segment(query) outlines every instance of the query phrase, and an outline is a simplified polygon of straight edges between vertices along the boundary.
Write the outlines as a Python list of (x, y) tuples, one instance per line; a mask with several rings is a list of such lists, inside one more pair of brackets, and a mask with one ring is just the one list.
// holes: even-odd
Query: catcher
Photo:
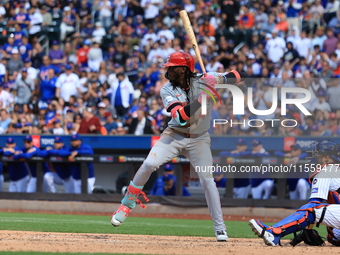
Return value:
[[(120, 206), (113, 214), (111, 218), (111, 222), (113, 226), (118, 226), (122, 224), (127, 217), (132, 208), (138, 203), (143, 207), (145, 207), (137, 197), (141, 194), (147, 202), (148, 200), (142, 189), (149, 178), (152, 172), (158, 169), (160, 165), (170, 161), (175, 157), (179, 155), (184, 155), (189, 159), (193, 167), (207, 167), (212, 165), (213, 161), (210, 148), (210, 137), (208, 131), (210, 124), (210, 116), (213, 104), (212, 99), (213, 95), (218, 96), (213, 86), (218, 83), (237, 83), (242, 80), (241, 74), (236, 71), (229, 72), (228, 74), (210, 73), (210, 75), (204, 76), (194, 72), (194, 59), (190, 54), (183, 52), (176, 52), (170, 55), (166, 64), (167, 70), (165, 76), (170, 82), (161, 89), (161, 95), (165, 108), (171, 113), (172, 118), (160, 138), (153, 147), (145, 160), (135, 175), (129, 186)], [(200, 182), (203, 187), (210, 215), (214, 223), (215, 234), (217, 241), (227, 241), (228, 238), (223, 218), (220, 202), (220, 197), (211, 173), (203, 172), (198, 172)], [(205, 93), (207, 101), (207, 115), (201, 116), (200, 112), (202, 98)]]
[[(291, 242), (293, 246), (302, 241), (310, 245), (324, 245), (322, 239), (313, 228), (315, 223), (318, 228), (320, 224), (326, 225), (328, 233), (327, 238), (328, 242), (336, 246), (340, 246), (340, 168), (338, 167), (340, 162), (340, 145), (330, 140), (323, 140), (313, 144), (311, 150), (312, 156), (321, 167), (311, 175), (309, 180), (312, 184), (311, 195), (308, 203), (299, 208), (296, 213), (291, 215), (277, 223), (271, 226), (267, 226), (258, 220), (250, 219), (249, 224), (255, 234), (264, 239), (265, 244), (272, 246), (280, 244), (280, 240), (283, 236), (303, 230), (300, 234), (296, 236)], [(324, 199), (328, 203), (323, 203)]]

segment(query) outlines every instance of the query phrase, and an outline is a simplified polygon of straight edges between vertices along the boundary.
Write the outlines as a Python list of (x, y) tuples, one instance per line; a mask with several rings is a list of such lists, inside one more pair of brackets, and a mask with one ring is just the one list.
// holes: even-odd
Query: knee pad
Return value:
[(330, 192), (329, 192), (327, 200), (329, 204), (340, 204), (340, 194), (338, 192), (334, 191)]
[(336, 246), (340, 246), (340, 231), (339, 229), (335, 229), (330, 227), (327, 227), (327, 233), (328, 231), (327, 237), (327, 241), (333, 245)]

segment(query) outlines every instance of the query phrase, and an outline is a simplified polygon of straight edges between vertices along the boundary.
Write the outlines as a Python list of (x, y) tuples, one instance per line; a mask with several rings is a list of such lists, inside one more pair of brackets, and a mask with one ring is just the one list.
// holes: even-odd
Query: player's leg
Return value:
[(95, 177), (90, 177), (92, 178), (88, 178), (88, 184), (87, 186), (88, 190), (88, 194), (92, 194), (95, 182)]
[(26, 192), (28, 189), (29, 176), (27, 176), (17, 181), (16, 182), (17, 188), (17, 192)]
[(275, 181), (267, 179), (269, 180), (265, 180), (262, 184), (263, 186), (264, 196), (263, 194), (263, 199), (269, 199), (272, 193), (272, 191), (274, 186), (274, 182)]
[(210, 138), (208, 133), (197, 138), (187, 139), (188, 143), (186, 147), (182, 152), (189, 160), (197, 173), (204, 191), (209, 211), (211, 217), (214, 222), (214, 227), (217, 241), (227, 241), (228, 237), (226, 231), (226, 227), (224, 223), (222, 211), (220, 201), (220, 196), (211, 172), (209, 172), (210, 167), (213, 166), (213, 161), (211, 153), (210, 144)]
[(340, 204), (330, 204), (332, 205), (328, 205), (324, 211), (323, 208), (321, 208), (315, 209), (316, 220), (322, 218), (323, 213), (324, 214), (323, 219), (321, 223), (322, 224), (333, 228), (340, 229)]
[(32, 193), (36, 192), (37, 178), (35, 177), (30, 176), (32, 177), (29, 180), (27, 187), (27, 193)]
[(145, 194), (142, 190), (145, 184), (148, 180), (152, 172), (158, 169), (160, 165), (161, 165), (171, 160), (178, 155), (181, 147), (185, 146), (183, 143), (183, 137), (168, 130), (165, 130), (162, 134), (160, 139), (155, 143), (148, 155), (130, 183), (128, 187), (125, 195), (121, 202), (122, 203), (118, 209), (113, 214), (111, 218), (111, 222), (113, 226), (119, 226), (127, 217), (132, 208), (136, 207), (136, 203), (139, 203), (143, 208), (144, 206), (138, 198), (139, 195), (142, 195), (147, 202), (148, 200)]
[(300, 199), (299, 193), (298, 189), (293, 190), (295, 191), (289, 191), (289, 196), (290, 200), (296, 200)]
[(74, 179), (73, 183), (74, 185), (74, 193), (76, 194), (80, 194), (81, 192), (81, 179)]
[(328, 231), (327, 238), (328, 242), (332, 244), (332, 245), (339, 246), (340, 246), (340, 229), (330, 228), (332, 227), (327, 227), (327, 233)]
[(297, 185), (298, 197), (297, 199), (304, 200), (306, 200), (308, 196), (308, 192), (310, 188), (310, 186), (307, 180), (302, 178), (301, 177), (298, 181)]
[(0, 192), (4, 191), (3, 190), (3, 187), (4, 177), (1, 173), (0, 178)]
[(50, 191), (52, 193), (56, 193), (57, 191), (55, 184), (59, 184), (59, 185), (63, 183), (61, 181), (60, 179), (60, 183), (58, 183), (58, 179), (57, 181), (58, 176), (57, 173), (53, 172), (46, 172), (44, 175), (43, 179), (44, 185), (44, 190), (46, 190), (46, 192)]
[(263, 190), (262, 183), (264, 182), (261, 183), (257, 186), (256, 187), (252, 187), (251, 190), (252, 198), (255, 199), (262, 199), (262, 194)]
[(234, 192), (233, 198), (240, 199), (247, 199), (248, 197), (251, 186), (249, 184), (248, 186), (242, 187), (233, 188), (233, 194)]
[(72, 176), (71, 176), (67, 179), (62, 180), (64, 188), (67, 194), (68, 193), (74, 193), (74, 181)]
[(316, 218), (319, 219), (323, 216), (321, 215), (324, 214), (321, 224), (326, 225), (328, 233), (327, 238), (328, 242), (329, 242), (334, 245), (339, 246), (340, 246), (340, 204), (332, 204), (328, 206), (327, 206), (324, 212), (323, 208), (317, 209), (315, 209)]
[[(279, 243), (280, 239), (284, 236), (307, 228), (311, 226), (316, 223), (320, 223), (324, 224), (328, 226), (337, 228), (340, 227), (340, 218), (336, 219), (334, 218), (335, 216), (340, 217), (340, 205), (335, 205), (338, 207), (328, 211), (323, 208), (329, 209), (327, 204), (313, 203), (308, 203), (298, 209), (297, 212), (289, 216), (277, 223), (271, 226), (268, 226), (258, 220), (253, 219), (248, 222), (255, 234), (264, 239), (264, 241), (267, 245), (274, 246)], [(325, 211), (328, 217), (325, 222), (326, 214), (322, 222), (322, 215)]]
[(16, 181), (10, 181), (9, 189), (8, 192), (18, 192), (18, 190), (17, 186)]

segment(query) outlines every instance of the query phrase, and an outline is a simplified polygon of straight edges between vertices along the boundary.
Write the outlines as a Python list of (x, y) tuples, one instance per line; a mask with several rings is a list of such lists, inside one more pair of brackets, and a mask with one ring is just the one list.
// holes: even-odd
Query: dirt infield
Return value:
[(194, 255), (223, 254), (242, 254), (253, 255), (273, 254), (277, 255), (282, 254), (298, 255), (305, 254), (313, 255), (328, 254), (339, 254), (339, 248), (328, 245), (321, 247), (310, 247), (302, 245), (293, 248), (289, 245), (287, 240), (282, 242), (283, 247), (269, 247), (265, 246), (261, 239), (231, 239), (227, 242), (220, 243), (216, 242), (215, 238), (199, 237), (156, 236), (125, 235), (103, 234), (85, 234), (63, 233), (35, 232), (13, 231), (0, 231), (0, 251), (30, 251), (53, 252), (79, 252), (100, 253), (132, 253), (155, 254), (190, 254)]

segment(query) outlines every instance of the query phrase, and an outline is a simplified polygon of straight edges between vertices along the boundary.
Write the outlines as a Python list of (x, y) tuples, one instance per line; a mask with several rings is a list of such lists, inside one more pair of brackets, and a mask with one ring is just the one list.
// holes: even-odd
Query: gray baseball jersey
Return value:
[[(176, 88), (174, 89), (170, 82), (161, 89), (160, 93), (164, 105), (166, 109), (173, 104), (180, 102), (184, 106), (189, 104), (195, 100), (197, 100), (200, 94), (206, 86), (204, 84), (204, 80), (198, 77), (191, 79), (191, 87), (188, 93), (180, 88)], [(208, 100), (207, 105), (207, 114), (202, 116), (201, 108), (195, 112), (195, 114), (191, 116), (186, 125), (182, 126), (173, 118), (169, 121), (168, 126), (178, 131), (183, 133), (198, 134), (202, 134), (210, 128), (210, 121), (213, 104), (213, 100)], [(214, 72), (210, 72), (207, 74), (216, 77), (224, 74)]]

